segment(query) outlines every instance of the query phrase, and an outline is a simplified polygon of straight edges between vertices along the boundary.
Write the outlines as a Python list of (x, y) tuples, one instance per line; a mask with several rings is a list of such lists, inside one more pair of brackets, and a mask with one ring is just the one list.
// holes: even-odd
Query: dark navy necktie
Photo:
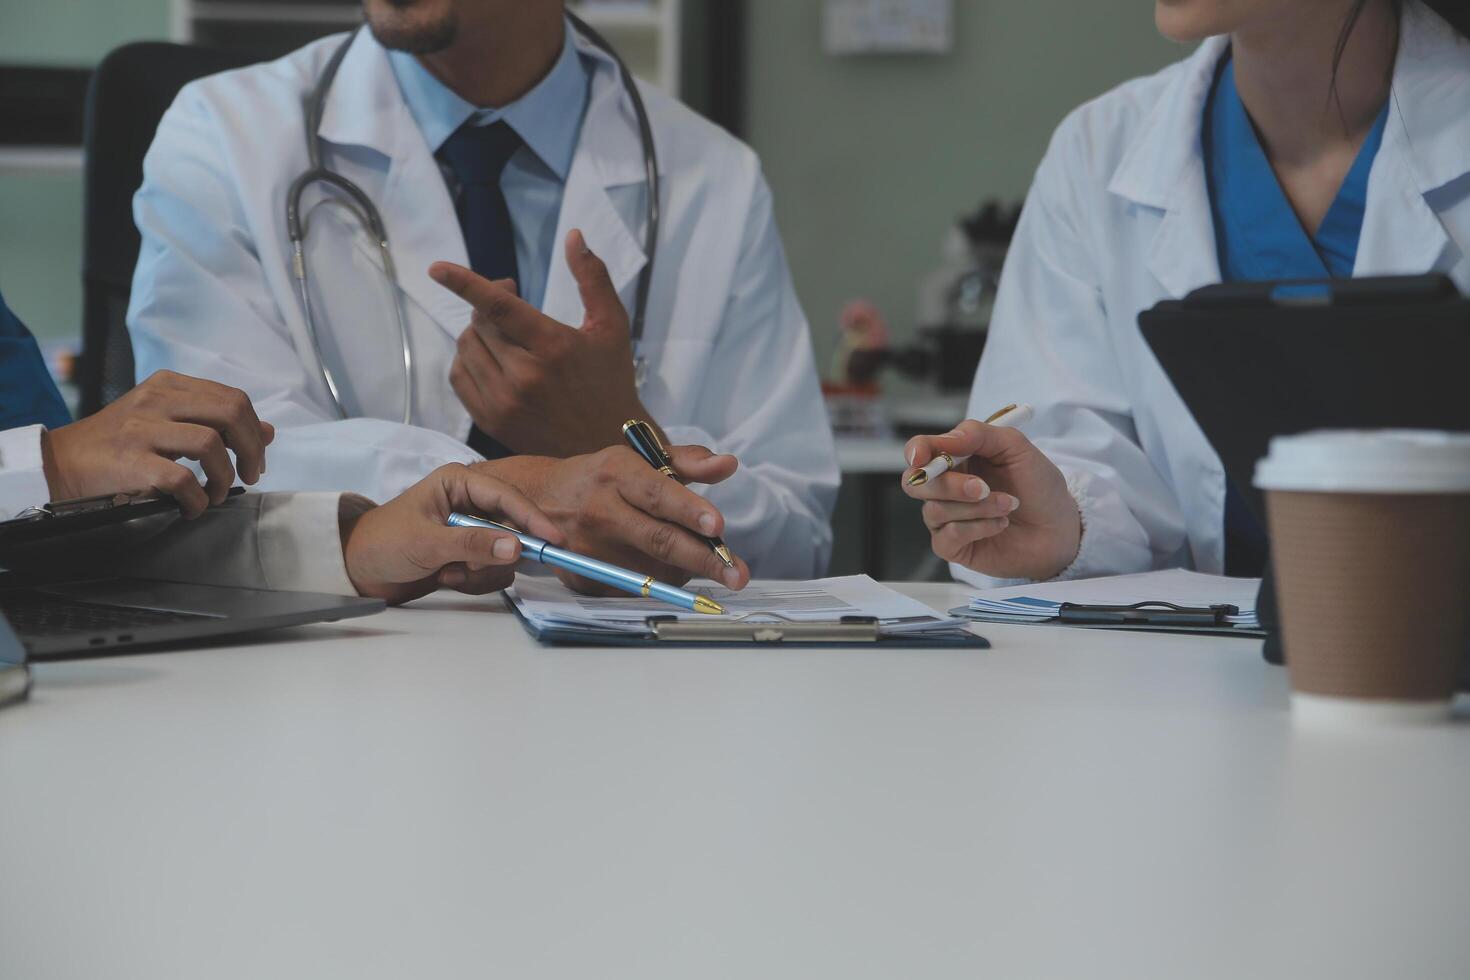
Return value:
[[(487, 126), (475, 126), (471, 120), (462, 125), (440, 148), (439, 155), (453, 172), (460, 185), (456, 206), (471, 269), (487, 279), (518, 279), (514, 229), (500, 181), (504, 167), (523, 142), (515, 131), (503, 121)], [(467, 444), (489, 460), (514, 455), (510, 450), (473, 423)]]

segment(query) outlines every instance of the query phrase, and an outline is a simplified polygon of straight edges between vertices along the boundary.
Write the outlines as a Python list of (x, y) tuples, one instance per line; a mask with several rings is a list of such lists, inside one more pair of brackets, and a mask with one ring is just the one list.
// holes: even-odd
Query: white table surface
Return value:
[[(987, 626), (993, 651), (609, 651), (536, 649), (497, 603), (438, 597), (367, 620), (300, 629), (263, 644), (39, 666), (33, 701), (0, 714), (0, 978), (653, 978), (1470, 977), (1470, 725), (1338, 736), (1292, 729), (1283, 671), (1263, 665), (1255, 641)], [(965, 597), (953, 585), (905, 588), (941, 608)]]

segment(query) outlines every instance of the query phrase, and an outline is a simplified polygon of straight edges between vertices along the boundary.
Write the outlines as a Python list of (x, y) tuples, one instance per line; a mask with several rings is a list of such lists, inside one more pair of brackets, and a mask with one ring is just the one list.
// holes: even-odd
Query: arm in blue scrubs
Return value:
[[(1365, 210), (1369, 175), (1382, 140), (1388, 109), (1386, 101), (1316, 234), (1311, 234), (1302, 226), (1277, 179), (1236, 88), (1232, 59), (1226, 54), (1206, 105), (1201, 135), (1221, 276), (1225, 282), (1349, 278), (1353, 274)], [(1238, 488), (1227, 478), (1225, 545), (1227, 575), (1259, 575), (1266, 559), (1266, 532), (1246, 506)]]
[(43, 429), (55, 429), (67, 425), (71, 419), (59, 392), (49, 375), (38, 347), (33, 337), (0, 297), (0, 520), (10, 519), (28, 507), (45, 503), (50, 499), (50, 490), (44, 471), (42, 443)]
[(37, 424), (55, 428), (71, 423), (69, 411), (48, 372), (34, 337), (6, 305), (0, 295), (0, 431)]

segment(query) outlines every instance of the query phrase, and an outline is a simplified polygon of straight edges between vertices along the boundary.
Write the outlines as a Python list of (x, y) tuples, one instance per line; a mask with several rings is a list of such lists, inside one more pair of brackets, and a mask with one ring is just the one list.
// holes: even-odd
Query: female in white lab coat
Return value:
[(1225, 569), (1227, 546), (1248, 550), (1261, 532), (1237, 501), (1216, 455), (1140, 336), (1136, 316), (1159, 301), (1220, 280), (1446, 273), (1465, 291), (1470, 283), (1470, 44), (1424, 0), (1157, 0), (1157, 21), (1164, 34), (1179, 40), (1206, 38), (1193, 55), (1153, 76), (1132, 81), (1073, 112), (1059, 127), (1035, 177), (1003, 276), (987, 349), (972, 391), (969, 416), (982, 419), (1009, 402), (1031, 403), (1037, 413), (1026, 434), (967, 421), (948, 435), (914, 439), (908, 460), (920, 466), (941, 451), (976, 457), (964, 467), (909, 492), (922, 499), (934, 549), (961, 578), (986, 586), (998, 580), (1093, 576), (1181, 565), (1217, 573)]

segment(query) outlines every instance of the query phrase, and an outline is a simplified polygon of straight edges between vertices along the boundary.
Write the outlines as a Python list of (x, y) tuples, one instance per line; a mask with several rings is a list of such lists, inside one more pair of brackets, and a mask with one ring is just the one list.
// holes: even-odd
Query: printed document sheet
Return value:
[(726, 610), (725, 616), (710, 616), (689, 612), (659, 601), (631, 596), (598, 597), (575, 594), (554, 578), (521, 576), (506, 594), (531, 624), (538, 628), (553, 626), (644, 631), (647, 617), (671, 615), (698, 621), (766, 620), (831, 621), (847, 616), (875, 617), (886, 633), (955, 628), (963, 619), (946, 617), (864, 575), (805, 581), (755, 581), (738, 593), (705, 580), (696, 580), (685, 587), (718, 601)]

